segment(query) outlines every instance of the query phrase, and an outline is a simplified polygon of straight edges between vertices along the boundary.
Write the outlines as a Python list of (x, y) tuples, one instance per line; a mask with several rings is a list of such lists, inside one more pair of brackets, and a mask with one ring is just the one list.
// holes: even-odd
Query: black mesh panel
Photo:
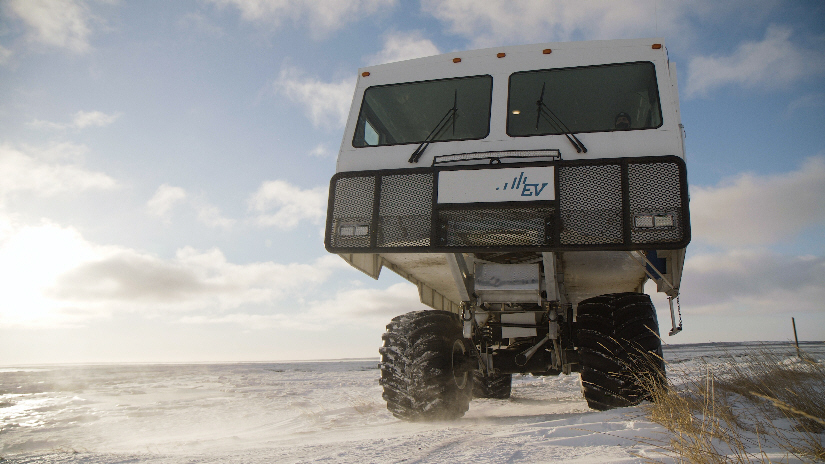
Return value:
[(623, 242), (621, 176), (621, 169), (619, 165), (591, 165), (587, 166), (559, 167), (559, 205), (561, 217), (560, 245), (618, 244)]
[[(631, 228), (631, 239), (633, 243), (647, 243), (672, 242), (681, 240), (684, 236), (682, 212), (680, 175), (678, 165), (671, 163), (632, 163), (628, 165), (629, 179)], [(656, 214), (667, 215), (673, 218), (673, 227), (661, 229), (637, 228), (633, 219), (639, 214)]]
[(379, 208), (379, 227), (377, 241), (378, 247), (430, 246), (432, 211), (433, 174), (414, 174), (412, 175), (391, 175), (383, 176), (381, 180), (381, 192)]
[(370, 225), (372, 218), (373, 201), (375, 186), (375, 177), (349, 177), (339, 179), (335, 185), (335, 193), (333, 209), (332, 231), (331, 238), (333, 246), (340, 247), (370, 247), (370, 236), (372, 232), (364, 236), (343, 236), (339, 234), (342, 226)]
[(453, 209), (438, 211), (438, 246), (465, 246), (469, 247), (490, 246), (540, 246), (552, 244), (552, 237), (554, 209), (547, 207), (513, 207), (504, 209), (485, 208), (481, 209)]

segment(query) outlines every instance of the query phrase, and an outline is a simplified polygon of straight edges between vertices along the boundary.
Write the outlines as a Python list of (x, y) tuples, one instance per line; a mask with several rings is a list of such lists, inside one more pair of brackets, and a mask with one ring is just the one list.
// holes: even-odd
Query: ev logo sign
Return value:
[[(537, 197), (541, 194), (548, 184), (548, 182), (542, 183), (540, 188), (538, 184), (531, 184), (527, 183), (527, 179), (524, 175), (523, 169), (517, 180), (514, 178), (512, 183), (505, 183), (502, 189), (506, 191), (509, 185), (511, 190), (517, 190), (521, 189), (521, 196), (535, 196)], [(500, 190), (500, 187), (496, 187), (496, 190)]]
[(553, 165), (544, 167), (511, 168), (441, 171), (438, 175), (438, 203), (510, 202), (519, 201), (555, 200), (554, 171)]

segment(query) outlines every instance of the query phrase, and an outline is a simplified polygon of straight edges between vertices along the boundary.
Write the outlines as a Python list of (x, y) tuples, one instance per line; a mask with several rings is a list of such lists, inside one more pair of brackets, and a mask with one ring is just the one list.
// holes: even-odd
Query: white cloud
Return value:
[(31, 145), (25, 144), (21, 145), (21, 150), (30, 156), (45, 162), (68, 162), (81, 163), (84, 159), (89, 150), (87, 146), (70, 142), (60, 142), (58, 143), (52, 143), (45, 145)]
[(210, 227), (218, 227), (226, 229), (231, 228), (236, 221), (233, 219), (224, 217), (219, 208), (213, 205), (203, 203), (196, 206), (198, 219), (204, 224)]
[(321, 331), (329, 328), (329, 323), (327, 319), (317, 319), (300, 314), (296, 315), (276, 314), (266, 314), (232, 313), (233, 314), (185, 316), (179, 319), (180, 323), (196, 325), (236, 325), (251, 329), (287, 329), (307, 331)]
[(739, 85), (751, 88), (757, 87), (764, 88), (784, 87), (803, 78), (825, 72), (825, 53), (821, 50), (810, 50), (805, 48), (797, 41), (791, 41), (792, 29), (771, 24), (767, 29), (764, 40), (757, 42), (750, 41), (741, 43), (733, 54), (726, 56), (699, 56), (691, 59), (688, 66), (686, 97), (703, 96), (715, 89), (729, 85)]
[(683, 281), (681, 286), (683, 307), (688, 311), (696, 313), (716, 313), (733, 314), (745, 312), (760, 313), (819, 312), (823, 311), (822, 301), (825, 301), (825, 258), (818, 256), (787, 256), (764, 250), (732, 250), (724, 252), (695, 256), (686, 260)]
[(249, 209), (257, 214), (256, 222), (261, 225), (277, 227), (283, 229), (290, 229), (296, 227), (300, 221), (305, 220), (315, 223), (321, 222), (326, 215), (327, 197), (327, 187), (318, 187), (311, 189), (302, 189), (281, 180), (264, 182), (260, 187), (249, 199)]
[(72, 0), (9, 0), (8, 7), (11, 12), (23, 20), (29, 28), (28, 39), (33, 42), (60, 48), (64, 48), (76, 53), (86, 53), (90, 48), (88, 41), (91, 30), (89, 26), (90, 16), (86, 7), (80, 2)]
[(186, 247), (177, 251), (175, 258), (168, 260), (134, 250), (120, 249), (104, 254), (99, 259), (86, 261), (60, 276), (48, 293), (52, 298), (81, 304), (102, 302), (127, 308), (140, 308), (148, 311), (146, 304), (157, 304), (161, 309), (177, 311), (197, 309), (228, 310), (251, 304), (271, 304), (292, 292), (299, 291), (307, 285), (324, 281), (329, 275), (331, 267), (326, 263), (327, 257), (318, 260), (312, 264), (262, 262), (245, 264), (229, 263), (219, 249), (201, 251)]
[(692, 187), (691, 192), (691, 218), (695, 242), (719, 246), (723, 251), (690, 256), (686, 262), (681, 286), (683, 307), (686, 312), (738, 316), (746, 313), (763, 314), (814, 312), (822, 311), (825, 298), (825, 259), (821, 256), (789, 256), (757, 247), (787, 243), (801, 233), (818, 225), (825, 226), (825, 157), (817, 156), (806, 160), (797, 171), (766, 175), (744, 174), (727, 179), (712, 187)]
[(225, 36), (224, 30), (213, 22), (203, 14), (198, 12), (190, 12), (183, 16), (178, 22), (178, 26), (184, 28), (193, 30), (209, 37), (219, 38)]
[(28, 124), (34, 127), (41, 128), (61, 130), (67, 129), (71, 124), (60, 123), (56, 123), (51, 121), (42, 120), (38, 119), (34, 119)]
[(103, 127), (112, 123), (120, 117), (120, 114), (108, 114), (98, 111), (89, 111), (91, 112), (78, 111), (74, 116), (72, 124), (73, 127), (80, 129), (87, 127)]
[(336, 256), (325, 256), (309, 264), (264, 262), (238, 264), (230, 263), (219, 249), (202, 251), (187, 247), (180, 249), (171, 260), (124, 247), (96, 245), (85, 240), (77, 230), (47, 222), (32, 226), (18, 224), (4, 215), (0, 220), (0, 288), (4, 294), (0, 305), (0, 326), (66, 326), (82, 324), (89, 320), (110, 316), (119, 311), (139, 312), (149, 317), (196, 310), (210, 317), (218, 317), (234, 311), (244, 312), (251, 308), (267, 311), (274, 307), (284, 307), (284, 298), (302, 296), (327, 279), (333, 271), (346, 265)]
[(474, 0), (423, 0), (421, 9), (447, 24), (448, 32), (471, 39), (473, 48), (535, 42), (598, 39), (633, 38), (654, 35), (657, 27), (661, 30), (677, 31), (685, 27), (677, 20), (687, 6), (645, 0), (640, 1), (607, 2), (596, 0), (562, 0), (549, 2), (544, 0), (523, 0), (517, 1), (493, 0), (481, 2)]
[(0, 46), (0, 65), (2, 65), (8, 62), (13, 54), (13, 52), (7, 48), (6, 48), (1, 45)]
[(422, 0), (422, 11), (433, 16), (445, 25), (445, 31), (469, 39), (471, 48), (554, 41), (589, 40), (603, 40), (646, 37), (676, 37), (669, 45), (675, 49), (688, 50), (697, 33), (695, 24), (722, 24), (721, 19), (732, 20), (738, 23), (759, 24), (770, 18), (782, 4), (772, 0), (729, 0), (725, 2), (710, 0), (684, 0), (679, 2), (656, 0), (627, 0), (619, 2), (609, 2), (601, 0), (489, 0), (482, 2), (471, 0)]
[[(0, 144), (0, 170), (3, 174), (3, 179), (0, 183), (0, 202), (11, 194), (22, 192), (27, 192), (42, 196), (50, 196), (67, 192), (73, 192), (96, 189), (111, 189), (117, 187), (117, 182), (106, 174), (87, 170), (75, 163), (59, 162), (38, 158), (35, 150), (28, 149), (29, 155), (7, 144)], [(47, 151), (52, 158), (68, 158), (76, 156), (78, 146), (69, 144), (51, 146)], [(69, 153), (62, 153), (60, 149), (67, 149)]]
[(304, 111), (316, 127), (324, 126), (336, 128), (343, 127), (346, 123), (354, 91), (356, 78), (345, 78), (338, 82), (324, 82), (306, 75), (296, 68), (284, 67), (281, 72), (279, 78), (273, 83), (275, 91), (286, 96), (289, 100), (302, 106)]
[(220, 209), (215, 206), (210, 204), (200, 197), (193, 197), (186, 192), (184, 188), (164, 184), (157, 188), (155, 193), (146, 204), (146, 210), (150, 215), (161, 218), (168, 221), (172, 210), (179, 205), (187, 205), (193, 209), (196, 213), (198, 220), (209, 227), (214, 227), (229, 228), (233, 226), (236, 220), (222, 216)]
[(412, 311), (424, 309), (418, 298), (417, 287), (408, 283), (397, 283), (385, 289), (353, 289), (339, 291), (333, 298), (293, 304), (299, 311), (289, 314), (232, 313), (228, 314), (188, 315), (181, 318), (180, 322), (191, 324), (232, 324), (255, 329), (286, 328), (307, 331), (321, 331), (344, 325), (368, 326), (382, 329), (392, 317)]
[[(289, 301), (299, 301), (328, 279), (334, 270), (346, 267), (346, 263), (337, 256), (327, 255), (308, 263), (283, 264), (269, 261), (238, 264), (230, 262), (219, 249), (199, 250), (189, 247), (180, 248), (173, 258), (167, 259), (142, 251), (119, 246), (105, 246), (89, 242), (75, 229), (44, 221), (34, 225), (20, 224), (12, 217), (0, 213), (0, 286), (3, 296), (0, 306), (0, 327), (29, 326), (33, 327), (82, 325), (90, 320), (109, 317), (124, 311), (137, 312), (148, 317), (167, 316), (189, 311), (198, 311), (198, 316), (213, 318), (239, 313), (231, 317), (243, 319), (243, 314), (253, 311), (269, 315), (296, 310)], [(271, 316), (276, 320), (282, 316)]]
[(171, 186), (167, 184), (163, 184), (157, 189), (155, 193), (146, 205), (147, 210), (151, 215), (159, 217), (167, 217), (173, 207), (184, 201), (187, 197), (187, 193), (183, 188)]
[(691, 187), (691, 222), (693, 238), (714, 245), (729, 246), (768, 245), (790, 238), (807, 228), (825, 221), (825, 156), (809, 158), (798, 170), (786, 173), (767, 175), (744, 174), (723, 181), (716, 187)]
[(435, 55), (441, 53), (437, 47), (428, 39), (424, 38), (419, 31), (402, 33), (393, 33), (386, 36), (384, 40), (384, 46), (382, 50), (376, 54), (366, 58), (366, 61), (369, 65), (393, 62)]
[[(309, 313), (318, 316), (325, 315), (341, 323), (369, 324), (378, 327), (382, 327), (388, 323), (392, 317), (412, 311), (426, 309), (420, 302), (416, 286), (409, 283), (403, 282), (392, 285), (385, 289), (354, 289), (339, 291), (333, 299), (313, 302), (309, 304)], [(334, 313), (330, 312), (329, 308), (335, 308)]]
[(327, 0), (323, 1), (315, 0), (209, 0), (222, 7), (229, 6), (237, 8), (244, 20), (280, 27), (283, 23), (301, 24), (307, 24), (313, 36), (320, 38), (343, 27), (348, 23), (360, 20), (377, 12), (388, 10), (394, 6), (396, 0)]
[(786, 117), (800, 110), (810, 108), (817, 108), (825, 106), (825, 93), (821, 92), (804, 95), (793, 100), (789, 103), (785, 112)]
[(89, 127), (104, 127), (113, 123), (122, 115), (118, 113), (112, 114), (108, 114), (98, 111), (79, 111), (73, 115), (71, 123), (58, 123), (40, 120), (35, 120), (30, 124), (37, 127), (42, 127), (54, 129), (83, 129)]
[(323, 158), (327, 157), (331, 155), (331, 153), (327, 147), (323, 144), (319, 144), (308, 153), (309, 156), (319, 158)]

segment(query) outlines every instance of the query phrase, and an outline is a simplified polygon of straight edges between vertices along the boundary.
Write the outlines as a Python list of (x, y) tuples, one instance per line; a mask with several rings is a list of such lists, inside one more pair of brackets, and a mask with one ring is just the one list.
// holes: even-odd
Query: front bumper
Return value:
[[(331, 180), (325, 236), (325, 248), (332, 253), (417, 253), (632, 250), (685, 248), (690, 240), (690, 231), (685, 161), (675, 156), (658, 157), (620, 158), (589, 161), (545, 161), (529, 163), (459, 166), (337, 173)], [(466, 186), (467, 190), (518, 188), (518, 197), (501, 197), (504, 201), (492, 201), (488, 194), (478, 194), (486, 201), (472, 202), (473, 194), (463, 199), (451, 183), (449, 195), (443, 180), (457, 178), (456, 171), (475, 170), (465, 179), (482, 179)], [(529, 172), (552, 173), (554, 179), (532, 184), (517, 182), (485, 186), (483, 180), (514, 169)], [(544, 184), (551, 190), (541, 191)], [(439, 195), (439, 184), (444, 192)]]

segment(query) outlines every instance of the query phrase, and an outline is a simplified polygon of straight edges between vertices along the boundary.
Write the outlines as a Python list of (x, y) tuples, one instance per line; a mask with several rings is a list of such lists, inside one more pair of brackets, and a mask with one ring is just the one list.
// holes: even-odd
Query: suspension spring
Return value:
[(487, 326), (484, 326), (479, 328), (481, 336), (484, 341), (488, 346), (492, 344), (493, 340), (493, 332), (491, 327)]

